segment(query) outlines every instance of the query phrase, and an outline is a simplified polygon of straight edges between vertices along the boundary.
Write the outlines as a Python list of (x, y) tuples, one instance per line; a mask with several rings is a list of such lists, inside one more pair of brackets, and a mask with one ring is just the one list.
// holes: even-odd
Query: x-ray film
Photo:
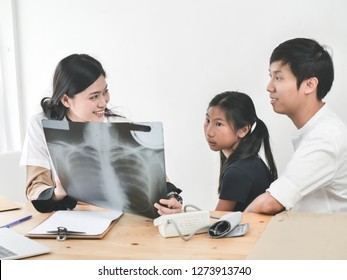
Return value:
[(76, 200), (107, 208), (115, 209), (154, 218), (158, 216), (153, 204), (166, 196), (166, 179), (164, 153), (163, 132), (162, 124), (158, 122), (144, 123), (90, 123), (43, 120), (44, 132), (54, 168), (67, 194)]

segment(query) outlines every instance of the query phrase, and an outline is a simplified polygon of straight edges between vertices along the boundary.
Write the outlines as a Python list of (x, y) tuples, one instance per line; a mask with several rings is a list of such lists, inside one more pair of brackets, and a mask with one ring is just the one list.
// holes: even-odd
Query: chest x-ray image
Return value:
[(155, 219), (158, 215), (153, 204), (166, 196), (166, 179), (162, 123), (157, 122), (147, 123), (83, 123), (48, 120), (43, 120), (44, 133), (54, 168), (53, 173), (57, 174), (68, 195), (77, 200), (99, 206), (137, 214)]

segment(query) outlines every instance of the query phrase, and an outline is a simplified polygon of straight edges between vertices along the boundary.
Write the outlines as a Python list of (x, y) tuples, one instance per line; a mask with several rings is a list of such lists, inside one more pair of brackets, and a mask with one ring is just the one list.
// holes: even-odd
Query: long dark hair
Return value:
[[(46, 97), (41, 100), (41, 106), (45, 115), (48, 119), (61, 120), (66, 116), (67, 108), (61, 103), (61, 99), (65, 94), (71, 98), (72, 98), (77, 94), (83, 91), (96, 81), (102, 74), (106, 79), (106, 73), (99, 61), (92, 57), (86, 54), (72, 54), (61, 60), (56, 67), (53, 79), (53, 92), (52, 97)], [(118, 116), (108, 109), (104, 112), (108, 116)]]
[[(238, 160), (247, 158), (251, 156), (257, 156), (263, 144), (266, 159), (271, 175), (271, 181), (277, 180), (277, 170), (272, 153), (270, 145), (268, 129), (263, 121), (257, 117), (255, 107), (251, 98), (246, 94), (235, 91), (228, 91), (219, 94), (214, 97), (209, 104), (208, 108), (213, 107), (219, 107), (225, 114), (226, 118), (233, 126), (237, 130), (249, 125), (251, 128), (245, 137), (242, 138), (234, 153), (232, 153), (227, 159), (224, 155), (222, 151), (220, 151), (220, 161), (221, 165), (220, 174), (220, 181), (227, 167), (232, 163)], [(219, 187), (218, 191), (220, 191), (220, 183)]]

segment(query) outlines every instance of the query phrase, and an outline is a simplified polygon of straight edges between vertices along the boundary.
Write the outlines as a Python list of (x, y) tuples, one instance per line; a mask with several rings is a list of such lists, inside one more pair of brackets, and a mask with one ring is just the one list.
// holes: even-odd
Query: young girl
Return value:
[[(22, 152), (21, 165), (26, 165), (27, 178), (26, 187), (26, 195), (36, 209), (40, 212), (49, 212), (57, 210), (73, 209), (76, 205), (76, 201), (67, 195), (59, 180), (54, 172), (44, 135), (41, 121), (44, 119), (61, 120), (66, 120), (74, 122), (127, 122), (125, 118), (114, 113), (107, 108), (110, 97), (106, 80), (106, 74), (100, 62), (86, 54), (72, 54), (59, 62), (56, 68), (53, 80), (53, 95), (42, 99), (41, 104), (43, 112), (33, 116), (30, 121), (27, 129), (27, 133)], [(168, 194), (168, 199), (162, 199), (160, 202), (168, 207), (161, 205), (160, 214), (167, 214), (181, 212), (180, 190), (170, 183), (167, 183)]]
[[(220, 151), (220, 172), (218, 194), (219, 192), (219, 200), (215, 210), (228, 211), (242, 211), (260, 194), (264, 192), (268, 187), (277, 177), (277, 172), (269, 142), (269, 134), (266, 125), (257, 117), (254, 105), (250, 97), (244, 93), (231, 91), (219, 94), (214, 97), (209, 104), (204, 125), (205, 136), (211, 150), (216, 151)], [(269, 168), (263, 161), (258, 154), (263, 143), (266, 158)]]

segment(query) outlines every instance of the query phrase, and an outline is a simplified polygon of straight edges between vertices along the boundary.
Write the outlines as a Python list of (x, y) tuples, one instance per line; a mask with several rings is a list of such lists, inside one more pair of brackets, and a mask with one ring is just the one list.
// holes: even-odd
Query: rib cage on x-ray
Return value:
[[(83, 130), (78, 130), (81, 135), (71, 134), (74, 130), (72, 125), (67, 133), (70, 137), (64, 136), (57, 137), (55, 131), (45, 131), (49, 149), (58, 174), (63, 185), (69, 195), (79, 201), (83, 201), (104, 207), (117, 209), (127, 212), (137, 213), (152, 218), (158, 216), (153, 204), (166, 195), (164, 156), (164, 150), (145, 147), (137, 142), (126, 127), (119, 129), (120, 124), (107, 127), (107, 124), (95, 125), (90, 124), (84, 126)], [(69, 144), (65, 138), (72, 139)], [(60, 134), (65, 133), (59, 130)], [(62, 137), (66, 141), (61, 141)]]
[[(123, 205), (126, 210), (134, 211), (138, 213), (152, 211), (152, 206), (149, 202), (156, 202), (153, 198), (153, 193), (151, 193), (151, 186), (160, 184), (160, 181), (156, 180), (156, 178), (151, 176), (151, 174), (158, 174), (161, 168), (156, 161), (155, 152), (148, 150), (138, 153), (136, 149), (123, 146), (125, 147), (113, 147), (110, 154), (111, 164), (115, 172), (116, 176), (123, 188), (122, 188), (125, 193), (125, 198), (123, 198)], [(151, 164), (148, 159), (153, 159)], [(147, 154), (147, 158), (143, 156)], [(140, 149), (144, 149), (142, 146)]]

